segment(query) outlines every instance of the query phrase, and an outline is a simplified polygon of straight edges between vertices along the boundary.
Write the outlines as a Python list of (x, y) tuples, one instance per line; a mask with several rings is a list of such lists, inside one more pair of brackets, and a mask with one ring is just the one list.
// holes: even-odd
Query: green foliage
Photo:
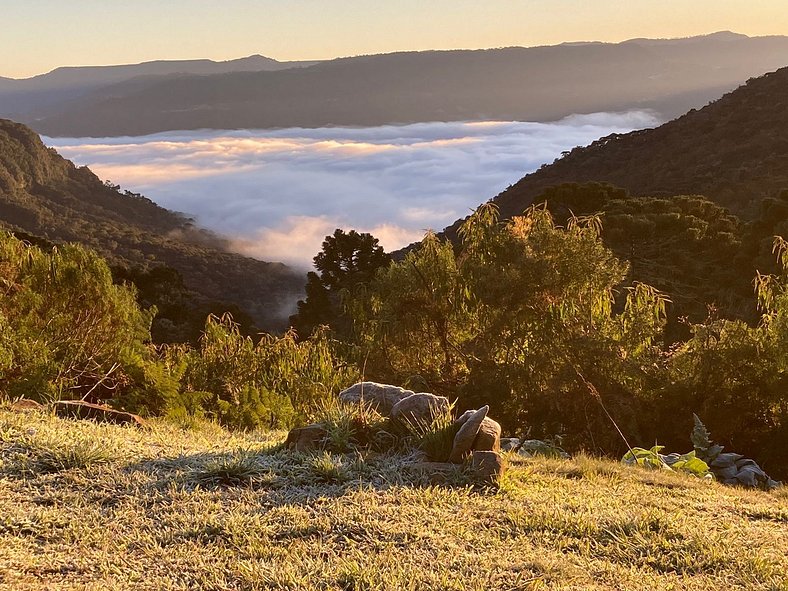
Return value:
[(325, 428), (327, 432), (325, 444), (328, 450), (337, 453), (345, 453), (362, 448), (368, 448), (384, 450), (390, 447), (395, 441), (394, 436), (390, 434), (389, 422), (369, 405), (362, 401), (356, 404), (349, 404), (339, 401), (335, 396), (319, 402), (309, 416), (310, 422), (319, 424)]
[(448, 462), (453, 447), (454, 439), (460, 427), (455, 421), (453, 406), (437, 415), (429, 422), (423, 420), (410, 424), (409, 428), (414, 440), (414, 446), (423, 451), (432, 462)]
[(681, 455), (677, 454), (665, 455), (660, 453), (665, 447), (656, 445), (650, 449), (646, 449), (638, 447), (632, 448), (622, 459), (623, 463), (647, 468), (678, 471), (685, 472), (701, 478), (713, 478), (708, 465), (702, 460), (697, 457), (695, 451)]
[(312, 272), (308, 274), (306, 289), (306, 299), (298, 302), (298, 313), (291, 317), (290, 321), (300, 338), (306, 338), (322, 325), (330, 326), (336, 333), (343, 337), (349, 337), (351, 320), (342, 308), (342, 296), (355, 290), (371, 281), (378, 269), (389, 265), (390, 258), (372, 235), (367, 233), (359, 233), (353, 230), (347, 233), (338, 228), (334, 234), (325, 238), (321, 252), (314, 257), (314, 265), (318, 273)]
[(18, 240), (8, 233), (0, 233), (0, 385), (0, 390), (13, 398), (22, 395), (39, 399), (92, 397), (97, 399), (122, 396), (134, 388), (131, 374), (149, 362), (150, 355), (144, 344), (149, 338), (149, 326), (155, 310), (142, 312), (136, 304), (134, 292), (126, 287), (114, 285), (107, 264), (95, 253), (79, 246), (69, 245), (46, 252)]
[(723, 447), (713, 443), (710, 438), (710, 433), (697, 415), (693, 414), (694, 427), (691, 435), (691, 439), (694, 449), (695, 454), (700, 458), (706, 461), (712, 461), (723, 451)]
[(182, 359), (185, 364), (180, 395), (169, 401), (169, 410), (179, 416), (192, 410), (215, 418), (223, 424), (245, 429), (261, 428), (286, 428), (305, 418), (312, 408), (354, 381), (357, 376), (357, 371), (341, 362), (336, 353), (336, 346), (324, 330), (317, 331), (311, 338), (298, 342), (292, 332), (280, 337), (265, 334), (256, 345), (250, 337), (242, 335), (238, 326), (228, 314), (220, 318), (209, 316), (198, 349), (172, 348), (174, 357)]
[(586, 384), (594, 383), (630, 432), (638, 432), (640, 418), (632, 412), (633, 400), (645, 398), (647, 369), (659, 358), (658, 346), (665, 313), (665, 298), (654, 289), (639, 284), (627, 291), (625, 310), (616, 314), (613, 305), (616, 286), (625, 278), (627, 268), (602, 244), (598, 218), (571, 219), (565, 228), (556, 227), (545, 208), (532, 208), (524, 215), (500, 224), (495, 207), (488, 203), (477, 210), (459, 230), (463, 242), (456, 253), (451, 244), (430, 234), (401, 261), (381, 270), (365, 294), (355, 299), (352, 307), (369, 376), (396, 384), (416, 373), (424, 378), (432, 390), (459, 400), (467, 408), (489, 403), (496, 418), (512, 431), (526, 424), (543, 435), (566, 433), (574, 446), (591, 444), (615, 450), (620, 444)]

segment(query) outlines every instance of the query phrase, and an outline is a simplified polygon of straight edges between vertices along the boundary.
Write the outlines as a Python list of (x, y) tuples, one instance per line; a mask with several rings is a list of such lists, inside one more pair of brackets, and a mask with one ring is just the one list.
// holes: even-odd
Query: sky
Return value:
[(344, 128), (178, 132), (131, 138), (85, 139), (45, 138), (45, 142), (76, 163), (89, 166), (101, 178), (143, 194), (162, 206), (195, 216), (199, 224), (232, 239), (235, 250), (264, 260), (285, 262), (301, 268), (309, 267), (325, 236), (339, 228), (370, 232), (390, 251), (421, 239), (427, 229), (440, 230), (543, 164), (554, 160), (563, 151), (609, 134), (657, 124), (652, 114), (643, 112), (611, 114), (576, 115), (554, 123), (498, 122), (433, 123), (365, 128)]
[(123, 2), (96, 0), (3, 0), (0, 42), (0, 76), (19, 78), (47, 72), (59, 66), (133, 63), (158, 59), (185, 59), (208, 58), (222, 61), (258, 53), (281, 60), (317, 59), (405, 50), (530, 46), (582, 40), (619, 41), (635, 37), (681, 37), (730, 30), (750, 35), (788, 34), (788, 11), (783, 0), (308, 0), (128, 0)]

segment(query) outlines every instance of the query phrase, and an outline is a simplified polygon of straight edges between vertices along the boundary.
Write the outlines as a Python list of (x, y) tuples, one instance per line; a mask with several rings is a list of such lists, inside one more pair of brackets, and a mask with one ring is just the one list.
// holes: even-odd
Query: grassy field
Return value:
[(453, 476), (453, 486), (431, 486), (429, 475), (415, 468), (415, 458), (389, 455), (344, 456), (292, 454), (275, 447), (285, 434), (232, 435), (211, 426), (189, 431), (160, 422), (147, 431), (66, 421), (41, 414), (19, 415), (0, 408), (0, 590), (109, 589), (290, 589), (524, 590), (529, 589), (755, 589), (788, 590), (788, 491), (749, 492), (670, 473), (656, 473), (582, 456), (570, 461), (510, 459), (510, 468), (499, 490), (483, 490), (471, 487), (460, 469)]

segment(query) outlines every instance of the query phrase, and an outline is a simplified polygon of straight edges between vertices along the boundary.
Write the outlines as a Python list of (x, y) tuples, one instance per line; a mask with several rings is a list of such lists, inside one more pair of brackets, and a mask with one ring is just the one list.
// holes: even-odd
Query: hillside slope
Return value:
[(234, 303), (251, 314), (265, 328), (275, 328), (284, 320), (287, 309), (302, 288), (303, 276), (279, 263), (268, 263), (224, 251), (224, 240), (196, 227), (189, 218), (162, 208), (140, 195), (119, 192), (117, 188), (105, 185), (86, 167), (78, 168), (44, 145), (36, 134), (24, 126), (7, 120), (0, 120), (0, 226), (29, 233), (54, 242), (73, 241), (90, 246), (107, 258), (111, 264), (127, 267), (150, 268), (166, 265), (180, 272), (189, 288), (211, 299)]
[(749, 220), (757, 217), (761, 201), (788, 187), (788, 67), (749, 81), (743, 86), (700, 110), (693, 110), (681, 117), (656, 128), (609, 136), (596, 141), (589, 146), (576, 148), (558, 160), (523, 178), (493, 199), (507, 217), (521, 212), (547, 188), (564, 183), (595, 181), (611, 183), (639, 196), (691, 195), (701, 194)]
[(490, 50), (410, 52), (339, 59), (304, 68), (293, 68), (277, 72), (254, 72), (141, 80), (103, 88), (73, 105), (63, 105), (28, 114), (24, 120), (37, 130), (51, 136), (87, 136), (140, 135), (174, 129), (304, 127), (335, 125), (373, 125), (435, 121), (504, 119), (534, 121), (557, 120), (574, 113), (652, 109), (669, 118), (706, 103), (749, 78), (788, 64), (788, 37), (751, 38), (727, 33), (682, 40), (635, 40), (618, 44), (598, 43)]
[(30, 591), (60, 589), (295, 589), (458, 590), (620, 589), (649, 591), (674, 589), (781, 590), (788, 582), (788, 497), (783, 489), (772, 494), (733, 488), (674, 473), (650, 471), (586, 457), (571, 460), (525, 459), (514, 456), (500, 491), (471, 488), (459, 473), (456, 486), (431, 486), (429, 467), (419, 470), (416, 458), (389, 454), (303, 454), (274, 449), (277, 434), (232, 435), (217, 429), (196, 431), (156, 422), (149, 431), (67, 421), (40, 414), (21, 416), (0, 408), (0, 589)]

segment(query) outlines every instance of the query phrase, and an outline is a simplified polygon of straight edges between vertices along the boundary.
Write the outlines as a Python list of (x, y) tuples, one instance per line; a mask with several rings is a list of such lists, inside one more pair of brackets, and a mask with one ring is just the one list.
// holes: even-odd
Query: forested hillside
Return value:
[(747, 219), (758, 218), (762, 201), (788, 187), (788, 138), (784, 132), (788, 127), (788, 67), (749, 81), (743, 86), (699, 110), (694, 110), (658, 128), (608, 136), (585, 147), (576, 148), (552, 164), (528, 175), (494, 199), (506, 217), (519, 213), (548, 187), (568, 182), (598, 181), (612, 183), (640, 196), (703, 195)]
[[(181, 274), (186, 288), (196, 293), (198, 306), (214, 309), (207, 299), (236, 305), (251, 314), (258, 326), (269, 329), (282, 327), (287, 314), (287, 306), (302, 289), (303, 279), (300, 274), (278, 263), (267, 263), (228, 252), (222, 239), (196, 227), (190, 218), (162, 208), (145, 198), (104, 184), (86, 167), (76, 167), (43, 144), (38, 136), (25, 126), (0, 119), (0, 224), (7, 229), (18, 230), (57, 243), (71, 241), (86, 245), (100, 253), (127, 278), (167, 267), (178, 271), (167, 280), (177, 286)], [(182, 287), (175, 289), (183, 295)]]

